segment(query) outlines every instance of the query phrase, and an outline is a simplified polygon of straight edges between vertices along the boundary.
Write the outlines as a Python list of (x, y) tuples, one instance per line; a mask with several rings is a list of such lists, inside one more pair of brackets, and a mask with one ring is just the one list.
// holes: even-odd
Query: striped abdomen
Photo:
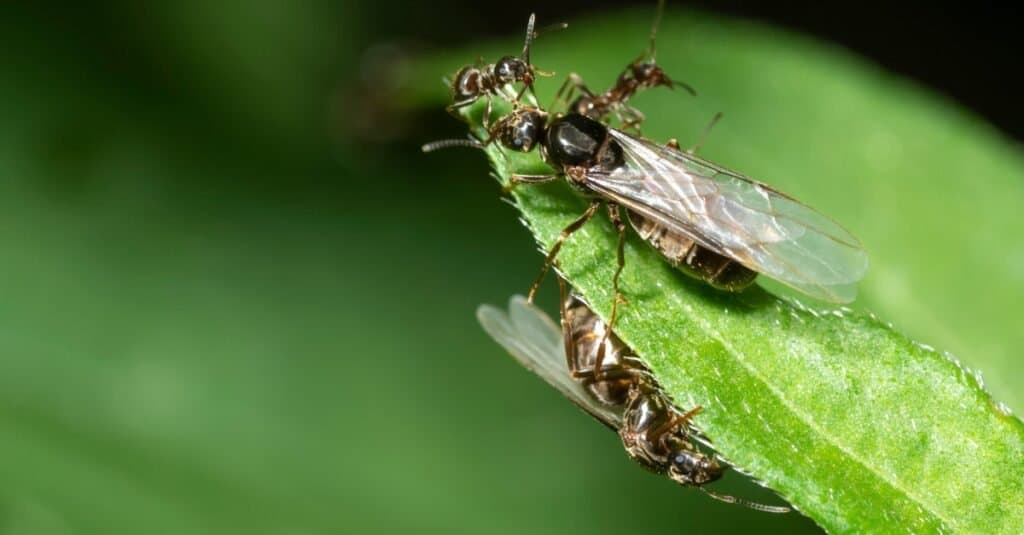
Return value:
[[(609, 406), (622, 406), (626, 401), (631, 387), (642, 379), (646, 379), (648, 375), (647, 369), (633, 354), (629, 347), (612, 332), (608, 332), (606, 323), (574, 294), (570, 294), (565, 302), (562, 321), (569, 372), (581, 382), (589, 394), (601, 404)], [(603, 341), (604, 353), (601, 372), (597, 377), (593, 374)]]
[(716, 288), (731, 291), (741, 290), (751, 285), (758, 274), (735, 261), (712, 251), (698, 244), (691, 238), (685, 235), (671, 231), (663, 226), (632, 211), (627, 211), (628, 217), (636, 231), (676, 267), (692, 277), (702, 280)]

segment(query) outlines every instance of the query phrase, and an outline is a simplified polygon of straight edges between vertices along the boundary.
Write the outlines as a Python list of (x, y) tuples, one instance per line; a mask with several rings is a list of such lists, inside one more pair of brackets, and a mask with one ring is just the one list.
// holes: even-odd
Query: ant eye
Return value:
[(687, 471), (691, 470), (698, 463), (694, 462), (697, 460), (693, 456), (680, 453), (674, 457), (673, 462), (677, 468), (683, 471)]
[(680, 451), (673, 456), (671, 461), (670, 476), (678, 482), (685, 484), (694, 484), (699, 485), (719, 479), (723, 473), (721, 467), (712, 459), (699, 453), (693, 452)]

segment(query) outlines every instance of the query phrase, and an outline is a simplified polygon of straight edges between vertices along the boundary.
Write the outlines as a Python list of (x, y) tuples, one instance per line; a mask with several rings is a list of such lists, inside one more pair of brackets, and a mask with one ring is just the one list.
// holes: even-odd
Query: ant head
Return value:
[(537, 35), (534, 29), (535, 25), (535, 14), (531, 13), (528, 21), (522, 54), (521, 55), (522, 60), (528, 67), (530, 64), (530, 48), (533, 40)]
[(643, 86), (648, 87), (652, 87), (664, 85), (671, 86), (672, 82), (661, 68), (652, 62), (638, 62), (630, 65), (633, 77)]
[(471, 99), (478, 97), (481, 91), (480, 80), (481, 73), (478, 67), (472, 66), (466, 66), (459, 70), (455, 76), (452, 85), (453, 96), (456, 102)]
[(639, 60), (630, 65), (630, 73), (641, 88), (650, 88), (662, 86), (672, 89), (681, 88), (691, 95), (696, 96), (696, 91), (688, 84), (673, 80), (666, 74), (664, 70), (653, 62), (643, 62)]
[(495, 126), (495, 135), (503, 146), (512, 150), (523, 152), (529, 152), (539, 143), (546, 130), (547, 114), (540, 110), (532, 108), (522, 108), (514, 111), (504, 118)]
[(494, 74), (497, 80), (503, 84), (508, 84), (520, 81), (528, 81), (528, 78), (532, 78), (532, 68), (525, 60), (511, 56), (504, 56), (494, 65)]
[[(648, 46), (641, 55), (632, 62), (629, 67), (629, 72), (641, 88), (649, 88), (663, 86), (672, 89), (679, 87), (696, 97), (696, 91), (689, 85), (681, 82), (673, 81), (656, 63), (656, 36), (663, 14), (665, 6), (665, 0), (659, 0), (654, 21), (651, 28)], [(625, 72), (620, 77), (621, 82), (625, 76)]]
[(722, 477), (723, 469), (715, 460), (693, 449), (689, 443), (678, 448), (674, 448), (669, 459), (667, 473), (670, 478), (680, 484), (688, 486), (699, 486), (716, 480)]

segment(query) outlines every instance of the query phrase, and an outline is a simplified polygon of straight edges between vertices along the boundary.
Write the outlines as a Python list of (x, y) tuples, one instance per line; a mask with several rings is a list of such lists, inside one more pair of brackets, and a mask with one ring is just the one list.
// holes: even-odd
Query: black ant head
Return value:
[(716, 480), (722, 477), (723, 469), (715, 460), (689, 447), (683, 447), (674, 450), (670, 455), (667, 473), (670, 478), (680, 484), (688, 486), (699, 486)]
[(685, 83), (672, 80), (665, 72), (664, 70), (653, 62), (643, 62), (639, 60), (630, 65), (629, 72), (640, 88), (667, 87), (671, 89), (681, 88), (691, 95), (696, 96), (696, 92), (693, 87)]
[(452, 83), (452, 89), (454, 100), (457, 102), (473, 99), (479, 96), (481, 91), (480, 80), (481, 74), (480, 69), (474, 66), (466, 66), (458, 71)]
[(696, 92), (689, 84), (673, 81), (656, 63), (656, 35), (665, 7), (665, 0), (659, 0), (654, 21), (651, 28), (648, 47), (629, 67), (630, 73), (639, 86), (643, 88), (650, 88), (662, 86), (672, 89), (679, 87), (696, 97)]
[(505, 56), (498, 61), (494, 67), (494, 76), (501, 84), (508, 84), (523, 81), (529, 82), (532, 78), (531, 66), (524, 60), (513, 56)]
[(631, 65), (631, 70), (633, 78), (639, 82), (641, 86), (647, 87), (666, 86), (672, 86), (672, 82), (661, 68), (652, 62), (638, 62)]
[(522, 108), (514, 111), (500, 121), (495, 127), (496, 131), (495, 135), (502, 145), (509, 149), (521, 152), (528, 152), (536, 146), (545, 134), (547, 118), (547, 114), (540, 110), (532, 108)]

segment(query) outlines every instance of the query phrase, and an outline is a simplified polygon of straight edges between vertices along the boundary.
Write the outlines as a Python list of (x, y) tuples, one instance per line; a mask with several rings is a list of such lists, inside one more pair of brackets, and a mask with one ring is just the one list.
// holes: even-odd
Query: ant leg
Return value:
[(559, 178), (559, 174), (532, 175), (524, 174), (512, 174), (510, 180), (516, 183), (529, 183), (533, 184), (540, 183), (544, 183)]
[(603, 369), (599, 374), (594, 367), (586, 370), (577, 370), (575, 371), (570, 368), (570, 375), (574, 380), (583, 381), (595, 382), (599, 380), (614, 380), (622, 378), (648, 378), (649, 375), (640, 370), (623, 367), (613, 367), (608, 369)]
[(560, 323), (562, 327), (563, 341), (565, 352), (567, 369), (572, 375), (576, 356), (576, 345), (573, 340), (573, 333), (567, 324), (568, 318), (568, 310), (567, 306), (569, 295), (568, 284), (561, 276), (557, 276), (558, 280), (560, 292)]
[(563, 229), (553, 245), (549, 251), (544, 263), (540, 274), (534, 282), (531, 287), (527, 297), (527, 302), (532, 303), (536, 293), (545, 275), (557, 256), (562, 246), (567, 238), (584, 226), (584, 224), (592, 218), (601, 205), (601, 201), (592, 201), (587, 210), (579, 217)]
[(554, 109), (559, 102), (564, 103), (567, 109), (570, 104), (574, 91), (578, 91), (587, 97), (593, 98), (595, 95), (586, 85), (581, 77), (576, 73), (570, 73), (556, 94), (555, 100), (549, 109)]
[(466, 120), (457, 113), (462, 108), (472, 105), (478, 99), (474, 98), (473, 98), (455, 102), (445, 108), (447, 112), (458, 120), (464, 121)]
[[(576, 73), (570, 73), (557, 92), (554, 100), (548, 110), (554, 110), (560, 102), (564, 102), (565, 106), (568, 107), (569, 100), (575, 90), (571, 84), (572, 76)], [(563, 101), (563, 93), (565, 97)]]
[(579, 370), (575, 369), (577, 361), (576, 352), (580, 342), (595, 340), (599, 335), (593, 331), (589, 331), (577, 337), (567, 324), (569, 314), (567, 306), (569, 299), (568, 283), (560, 275), (558, 279), (560, 290), (560, 309), (567, 365), (570, 376), (576, 381), (594, 382), (601, 378), (613, 380), (623, 378), (627, 378), (637, 380), (651, 377), (645, 368), (625, 365), (625, 362), (635, 360), (635, 357), (623, 356), (618, 364), (606, 371), (596, 372), (594, 367)]
[[(529, 90), (530, 101), (529, 105), (535, 107), (539, 107), (539, 101), (535, 90), (533, 80), (534, 82), (533, 74), (531, 74), (523, 80), (523, 88), (514, 94), (511, 99), (515, 106), (520, 106), (520, 100)], [(545, 76), (552, 76), (554, 73), (547, 73), (543, 71), (538, 71), (534, 70), (533, 73)]]
[(476, 101), (476, 97), (455, 102), (445, 108), (450, 112), (452, 112), (472, 104)]
[(481, 121), (482, 127), (486, 130), (490, 131), (491, 127), (490, 122), (490, 118), (492, 114), (493, 110), (493, 99), (490, 94), (486, 94), (486, 104), (484, 112)]
[[(644, 114), (637, 109), (622, 102), (621, 107), (616, 107), (616, 116), (622, 125), (623, 129), (633, 129), (639, 133), (639, 125), (644, 122), (645, 118)], [(626, 116), (630, 117), (629, 120), (625, 119)]]
[[(705, 127), (700, 135), (696, 144), (689, 148), (686, 152), (688, 154), (696, 154), (707, 138), (710, 133), (712, 128), (719, 122), (723, 115), (722, 112), (717, 112)], [(678, 141), (675, 148), (678, 148)]]
[(566, 323), (568, 319), (568, 310), (567, 305), (569, 301), (568, 285), (562, 277), (558, 277), (561, 298), (560, 307), (567, 367), (570, 375), (574, 380), (588, 382), (596, 382), (599, 377), (608, 379), (631, 378), (640, 378), (649, 376), (645, 369), (623, 366), (622, 363), (606, 371), (597, 372), (595, 367), (580, 370), (575, 369), (577, 361), (576, 352), (580, 342), (593, 340), (598, 337), (597, 333), (589, 331), (578, 337), (574, 337), (574, 333)]
[(624, 251), (626, 232), (626, 226), (622, 218), (618, 204), (614, 203), (608, 203), (609, 218), (615, 227), (618, 234), (617, 249), (617, 268), (613, 276), (613, 289), (616, 295), (616, 300), (613, 304), (612, 317), (612, 321), (609, 325), (609, 331), (614, 325), (614, 321), (616, 308), (616, 304), (620, 301), (624, 302), (626, 301), (619, 289), (619, 280), (624, 267)]
[(512, 174), (509, 179), (508, 183), (504, 187), (505, 193), (509, 193), (515, 188), (517, 184), (539, 184), (549, 182), (560, 177), (556, 174), (538, 175)]
[(568, 77), (571, 81), (576, 90), (577, 90), (589, 97), (593, 97), (595, 95), (587, 86), (581, 77), (576, 73), (570, 73)]
[(652, 441), (659, 440), (678, 429), (682, 429), (694, 416), (702, 410), (702, 406), (698, 406), (685, 413), (680, 415), (678, 414), (654, 430), (647, 433), (647, 438)]
[(623, 109), (624, 105), (620, 103), (612, 107), (613, 112), (620, 124), (622, 130), (633, 129), (638, 129), (639, 122), (632, 119), (627, 120), (625, 117), (626, 113)]
[(606, 356), (607, 340), (614, 328), (617, 318), (619, 304), (628, 302), (619, 289), (620, 276), (624, 268), (624, 253), (626, 226), (621, 216), (621, 211), (616, 203), (609, 202), (607, 206), (610, 219), (618, 232), (617, 253), (617, 267), (612, 280), (614, 296), (610, 318), (606, 329), (598, 349), (594, 367), (595, 378), (601, 378), (604, 374), (603, 363)]

